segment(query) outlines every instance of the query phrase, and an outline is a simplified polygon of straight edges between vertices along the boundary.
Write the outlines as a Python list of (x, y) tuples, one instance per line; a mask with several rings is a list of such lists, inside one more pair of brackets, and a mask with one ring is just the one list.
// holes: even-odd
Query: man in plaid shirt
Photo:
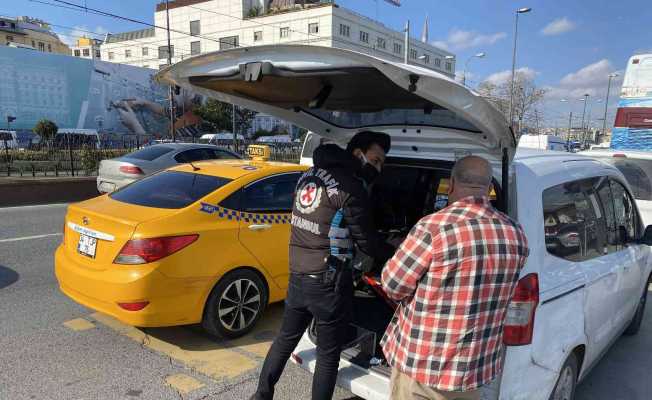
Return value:
[(389, 297), (400, 303), (381, 343), (388, 362), (392, 365), (391, 400), (416, 399), (480, 399), (480, 386), (489, 384), (502, 370), (502, 333), (507, 306), (529, 252), (526, 237), (520, 225), (506, 215), (493, 208), (488, 198), (492, 175), (488, 161), (476, 156), (468, 156), (458, 161), (453, 169), (449, 189), (449, 206), (437, 213), (425, 217), (416, 224), (382, 272), (383, 287)]

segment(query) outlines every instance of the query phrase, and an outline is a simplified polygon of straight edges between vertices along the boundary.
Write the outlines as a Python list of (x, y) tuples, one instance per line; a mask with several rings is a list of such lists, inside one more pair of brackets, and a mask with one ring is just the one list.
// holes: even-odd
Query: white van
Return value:
[[(476, 93), (436, 72), (416, 66), (397, 63), (343, 49), (303, 46), (260, 46), (209, 53), (178, 63), (160, 72), (157, 79), (283, 119), (343, 145), (360, 130), (386, 131), (393, 138), (384, 173), (374, 188), (374, 211), (378, 232), (389, 239), (403, 238), (420, 218), (447, 205), (445, 187), (455, 160), (472, 153), (487, 158), (494, 167), (495, 206), (522, 222), (532, 249), (505, 320), (505, 361), (503, 371), (491, 385), (483, 388), (485, 399), (520, 399), (527, 400), (572, 399), (576, 385), (624, 330), (637, 332), (644, 312), (650, 268), (648, 246), (643, 243), (652, 243), (652, 227), (644, 230), (625, 179), (616, 168), (594, 160), (562, 153), (523, 153), (515, 158), (516, 142), (502, 114)], [(338, 383), (364, 399), (385, 400), (389, 398), (389, 367), (377, 345), (394, 311), (379, 297), (356, 297), (354, 324), (358, 334), (342, 355)], [(314, 331), (307, 331), (291, 357), (299, 366), (314, 372), (316, 352)], [(378, 270), (365, 278), (373, 284), (378, 278)]]
[(627, 180), (637, 204), (642, 218), (645, 225), (652, 225), (652, 152), (623, 150), (599, 149), (593, 149), (591, 150), (578, 153), (587, 156), (601, 160), (618, 168)]
[(525, 148), (545, 150), (558, 151), (568, 151), (566, 141), (560, 137), (552, 135), (530, 135), (526, 134), (521, 136), (518, 143), (518, 148)]

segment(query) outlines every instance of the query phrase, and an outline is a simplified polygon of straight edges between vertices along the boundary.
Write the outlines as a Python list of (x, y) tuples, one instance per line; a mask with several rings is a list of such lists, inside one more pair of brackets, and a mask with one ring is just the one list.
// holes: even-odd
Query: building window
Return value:
[(445, 68), (447, 71), (451, 71), (452, 69), (452, 64), (450, 62), (446, 62), (445, 67)]
[(190, 21), (190, 35), (195, 36), (199, 35), (201, 31), (200, 28), (200, 21), (198, 20), (194, 20), (196, 21)]
[[(161, 59), (167, 59), (168, 57), (168, 46), (159, 46), (158, 51), (158, 58)], [(170, 57), (174, 57), (174, 45), (170, 46)]]
[(90, 56), (90, 50), (88, 49), (83, 49), (83, 56), (88, 57)]
[(380, 49), (386, 49), (386, 41), (384, 38), (378, 37), (377, 40), (377, 48)]
[(394, 43), (394, 53), (399, 54), (403, 53), (402, 52), (402, 44), (398, 43)]
[(45, 49), (45, 44), (43, 42), (39, 42), (38, 45), (38, 47), (39, 51), (43, 51), (44, 53)]
[(7, 41), (9, 42), (13, 42), (14, 40), (13, 36), (11, 36), (7, 35)]
[(201, 53), (201, 46), (200, 41), (195, 41), (190, 43), (191, 47), (191, 55), (196, 55)]
[(32, 40), (31, 43), (32, 47), (35, 48), (36, 48), (36, 45), (34, 40)]
[(220, 43), (220, 50), (222, 50), (234, 48), (239, 46), (239, 43), (238, 36), (233, 36), (229, 37), (224, 37), (219, 39)]
[(281, 28), (280, 29), (280, 38), (289, 38), (290, 34), (290, 32), (289, 27), (283, 27)]
[(16, 29), (16, 24), (12, 22), (10, 25), (12, 29)]
[(132, 54), (131, 50), (125, 50), (125, 58), (130, 58)]
[(95, 50), (95, 58), (99, 58), (97, 59), (101, 58), (101, 55), (100, 50)]
[(6, 24), (6, 22), (4, 21), (0, 21), (0, 27), (4, 27)]
[(409, 54), (410, 58), (412, 59), (416, 59), (417, 57), (417, 50), (415, 49), (410, 49)]
[(308, 25), (308, 29), (310, 34), (318, 34), (319, 32), (319, 24), (317, 23), (311, 23)]
[(75, 49), (74, 52), (74, 56), (76, 57), (80, 57), (81, 54), (79, 49)]
[(341, 36), (350, 37), (350, 28), (348, 25), (340, 24), (339, 29), (339, 33)]
[(142, 50), (142, 56), (148, 56), (148, 49), (147, 47), (143, 47)]
[(52, 49), (51, 44), (46, 45), (48, 46), (48, 52), (52, 52)]
[(262, 41), (263, 37), (263, 31), (255, 31), (254, 34), (254, 40), (255, 42)]
[(424, 54), (424, 62), (427, 64), (431, 63), (430, 62), (430, 55), (426, 54)]
[(364, 31), (360, 31), (360, 41), (364, 43), (369, 43), (369, 35), (368, 33)]
[(113, 60), (114, 58), (114, 54), (113, 52), (109, 52), (108, 54), (108, 58), (109, 60)]
[(437, 58), (435, 60), (435, 66), (437, 67), (441, 67), (441, 59)]

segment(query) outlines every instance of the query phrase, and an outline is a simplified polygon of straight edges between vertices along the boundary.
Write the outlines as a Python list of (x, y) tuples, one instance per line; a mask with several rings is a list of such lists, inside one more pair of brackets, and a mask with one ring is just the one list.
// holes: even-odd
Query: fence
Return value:
[[(100, 161), (123, 156), (143, 147), (142, 142), (130, 141), (117, 142), (125, 147), (112, 148), (103, 143), (77, 143), (69, 145), (65, 143), (55, 143), (32, 146), (28, 149), (6, 149), (0, 146), (0, 176), (30, 176), (34, 177), (51, 176), (96, 176)], [(271, 153), (271, 160), (298, 163), (301, 151), (301, 143), (270, 143)], [(212, 144), (234, 151), (245, 157), (246, 146), (255, 142), (247, 141), (238, 141), (238, 145), (234, 146), (232, 139)]]

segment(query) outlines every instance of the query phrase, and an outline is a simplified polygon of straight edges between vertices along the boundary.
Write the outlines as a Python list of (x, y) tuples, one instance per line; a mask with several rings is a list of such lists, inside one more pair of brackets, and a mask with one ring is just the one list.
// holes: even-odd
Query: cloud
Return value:
[[(560, 99), (567, 98), (571, 99), (580, 98), (585, 94), (589, 94), (591, 96), (604, 95), (609, 80), (608, 76), (615, 71), (620, 75), (612, 80), (612, 89), (621, 83), (624, 75), (623, 71), (616, 71), (610, 61), (606, 59), (603, 59), (581, 68), (574, 72), (569, 73), (561, 79), (558, 85), (548, 87), (548, 97), (555, 99)], [(619, 90), (615, 90), (611, 93), (617, 93)]]
[(475, 47), (492, 45), (508, 36), (505, 32), (499, 32), (491, 34), (483, 34), (473, 31), (466, 31), (458, 29), (452, 29), (449, 33), (448, 37), (444, 40), (431, 42), (434, 46), (442, 48), (446, 50), (462, 50)]
[(577, 25), (566, 17), (556, 19), (543, 28), (544, 29), (540, 32), (544, 35), (549, 36), (558, 35), (574, 30)]
[[(511, 79), (511, 70), (505, 70), (489, 75), (484, 81), (497, 85), (501, 84)], [(538, 74), (538, 72), (528, 67), (524, 67), (516, 69), (516, 73), (519, 73), (523, 75), (527, 78), (532, 79)]]
[(92, 30), (84, 25), (76, 25), (72, 30), (68, 30), (63, 32), (58, 32), (61, 40), (65, 43), (70, 46), (74, 46), (79, 38), (83, 37), (96, 38), (101, 39), (103, 35), (109, 32), (107, 29), (101, 26), (97, 26)]

